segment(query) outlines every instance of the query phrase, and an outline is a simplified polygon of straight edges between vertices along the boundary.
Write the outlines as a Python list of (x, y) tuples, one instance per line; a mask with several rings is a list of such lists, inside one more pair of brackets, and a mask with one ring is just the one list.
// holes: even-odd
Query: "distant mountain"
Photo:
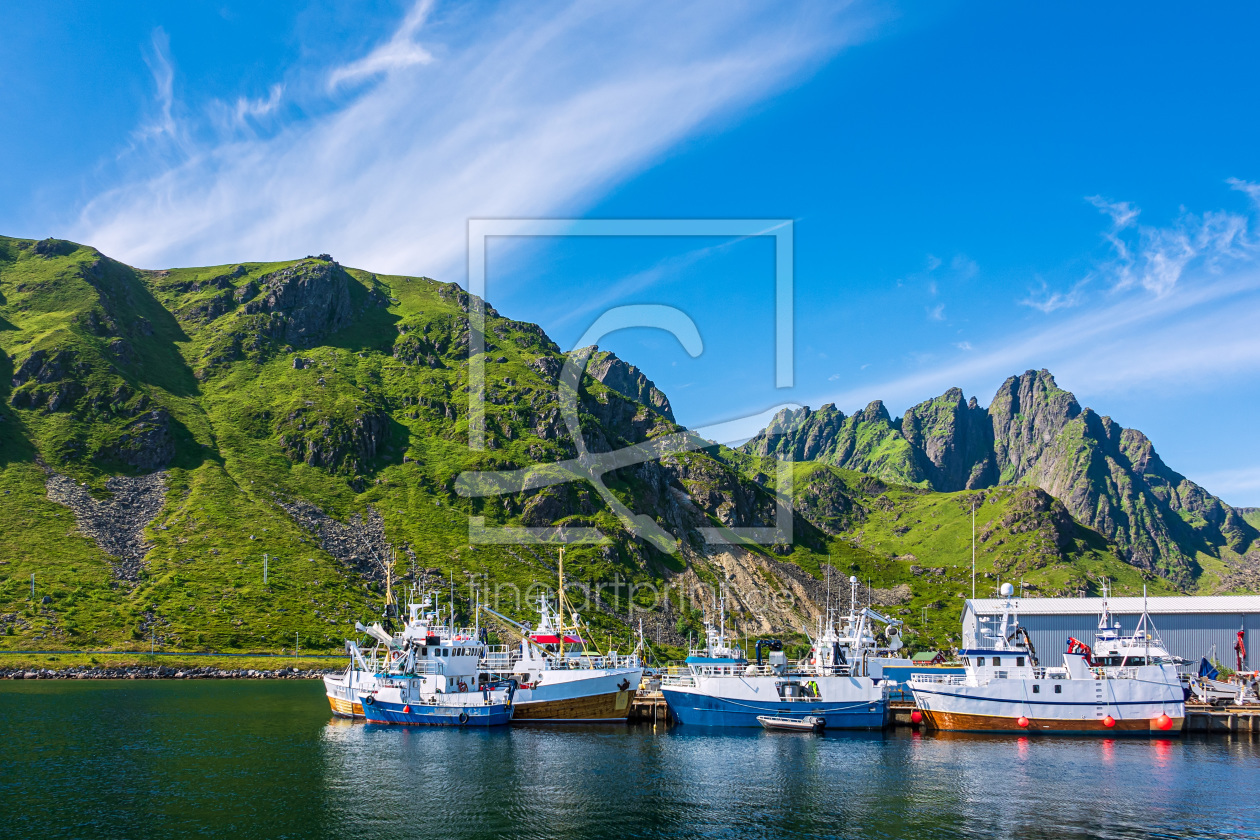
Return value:
[(1198, 579), (1206, 564), (1252, 552), (1260, 533), (1242, 514), (1164, 464), (1146, 436), (1080, 405), (1071, 393), (1060, 388), (1047, 370), (1031, 371), (1006, 379), (986, 408), (957, 388), (908, 409), (902, 417), (893, 420), (880, 400), (847, 417), (833, 405), (782, 412), (760, 433), (741, 448), (749, 454), (828, 463), (881, 478), (944, 492), (1024, 485), (1039, 487), (1061, 501), (1075, 519), (1113, 540), (1124, 560), (1184, 585)]

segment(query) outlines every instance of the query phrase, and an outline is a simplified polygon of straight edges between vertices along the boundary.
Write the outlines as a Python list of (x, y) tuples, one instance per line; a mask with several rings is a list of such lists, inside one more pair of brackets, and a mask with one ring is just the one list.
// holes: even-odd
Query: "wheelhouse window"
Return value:
[(1055, 693), (1061, 693), (1062, 691), (1062, 686), (1060, 685), (1055, 685)]
[(984, 666), (985, 664), (985, 657), (978, 657), (977, 660), (977, 665), (980, 666)]
[(1035, 684), (1034, 683), (1033, 689), (1033, 693), (1040, 693), (1040, 686)]
[(1016, 666), (1020, 667), (1024, 666), (1025, 662), (1025, 658), (1021, 656), (1016, 657)]
[(1001, 658), (995, 656), (992, 660), (993, 666), (1001, 666)]

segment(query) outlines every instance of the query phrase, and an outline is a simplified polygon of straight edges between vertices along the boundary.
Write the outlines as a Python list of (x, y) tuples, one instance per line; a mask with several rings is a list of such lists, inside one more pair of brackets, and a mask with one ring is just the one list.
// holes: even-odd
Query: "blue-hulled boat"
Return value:
[[(856, 583), (854, 579), (854, 602), (843, 629), (830, 610), (812, 639), (810, 655), (801, 662), (790, 664), (778, 641), (758, 641), (755, 662), (749, 662), (744, 651), (732, 645), (726, 636), (724, 597), (718, 607), (718, 624), (706, 623), (706, 646), (690, 652), (684, 670), (662, 676), (661, 690), (675, 720), (684, 725), (715, 727), (758, 727), (760, 716), (801, 719), (822, 718), (826, 729), (882, 729), (888, 722), (888, 686), (880, 679), (868, 675), (865, 659), (875, 648), (867, 621), (874, 619), (891, 625), (898, 623), (867, 608), (859, 613), (856, 608)], [(762, 646), (768, 647), (766, 659), (762, 658)]]

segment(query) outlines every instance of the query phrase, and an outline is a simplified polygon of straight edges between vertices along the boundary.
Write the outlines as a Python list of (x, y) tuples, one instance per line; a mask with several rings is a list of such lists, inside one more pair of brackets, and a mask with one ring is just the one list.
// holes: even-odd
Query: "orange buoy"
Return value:
[(404, 706), (402, 710), (404, 714), (409, 714), (411, 713), (411, 709), (409, 704)]
[(1102, 720), (1103, 725), (1108, 728), (1114, 727), (1116, 723), (1115, 719), (1112, 716), (1108, 715)]
[(1021, 728), (1027, 728), (1030, 724), (1029, 720), (1026, 716), (1022, 716), (1018, 718), (1017, 723)]
[(1156, 718), (1154, 722), (1157, 728), (1161, 730), (1167, 730), (1172, 728), (1172, 719), (1165, 713)]
[(922, 720), (923, 717), (921, 711), (915, 708), (910, 715), (910, 719), (913, 724), (919, 724)]

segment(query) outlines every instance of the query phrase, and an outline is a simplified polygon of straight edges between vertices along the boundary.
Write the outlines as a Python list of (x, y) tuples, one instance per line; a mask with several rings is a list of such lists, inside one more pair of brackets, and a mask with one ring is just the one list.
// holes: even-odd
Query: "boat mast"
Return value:
[(558, 630), (559, 642), (559, 655), (562, 662), (564, 657), (565, 635), (565, 608), (566, 604), (563, 562), (564, 558), (564, 547), (562, 544), (559, 549), (558, 580), (559, 587), (557, 600), (559, 624)]

